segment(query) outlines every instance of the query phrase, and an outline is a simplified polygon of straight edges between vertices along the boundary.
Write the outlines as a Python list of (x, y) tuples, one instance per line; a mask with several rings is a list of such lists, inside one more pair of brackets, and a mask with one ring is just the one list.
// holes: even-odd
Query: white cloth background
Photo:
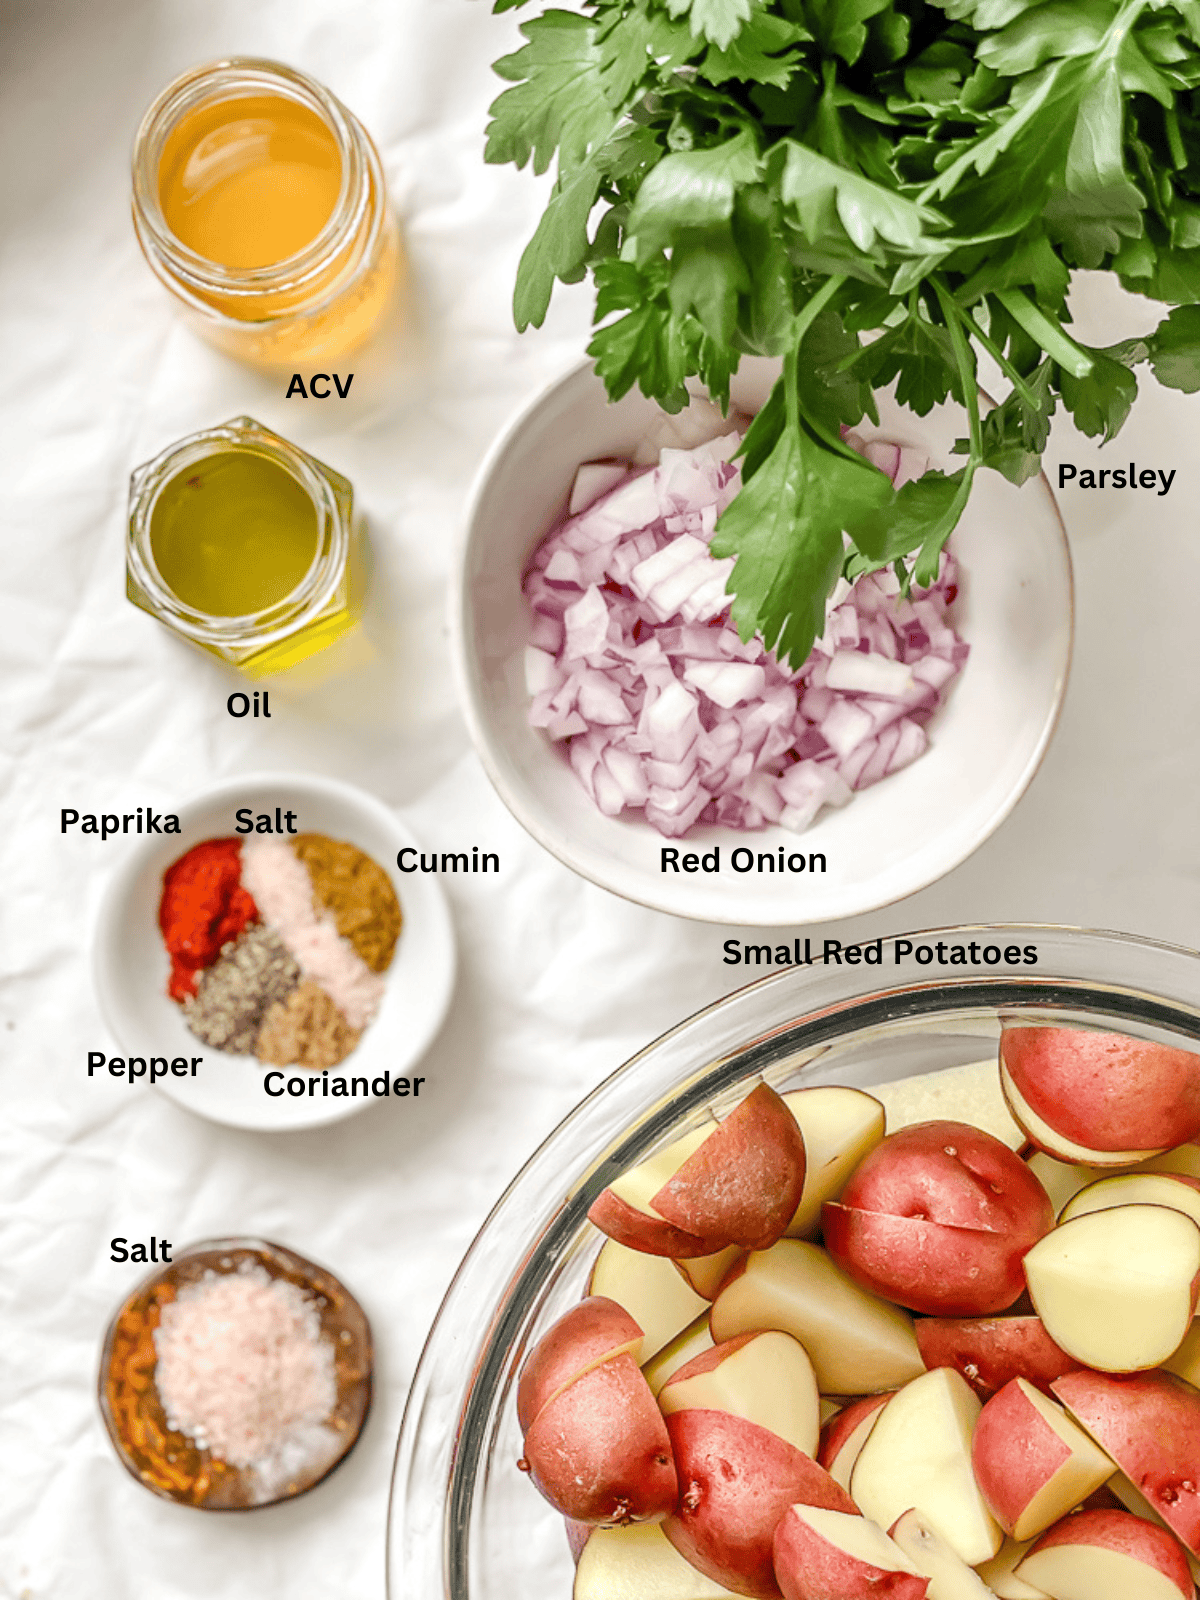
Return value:
[[(579, 358), (591, 309), (586, 288), (560, 292), (545, 330), (518, 338), (508, 312), (515, 265), (544, 199), (545, 183), (481, 162), (485, 108), (499, 87), (488, 63), (514, 46), (518, 16), (495, 18), (475, 0), (0, 0), (0, 236), (3, 744), (3, 994), (0, 1000), (0, 1360), (0, 1594), (25, 1600), (381, 1599), (387, 1482), (403, 1401), (425, 1334), (459, 1257), (517, 1167), (579, 1097), (656, 1034), (736, 984), (720, 948), (728, 932), (635, 908), (577, 879), (524, 835), (495, 797), (470, 748), (450, 680), (443, 599), (468, 483), (487, 445), (518, 403)], [(109, 1048), (89, 981), (89, 925), (104, 880), (128, 844), (59, 834), (59, 810), (163, 809), (221, 777), (258, 768), (336, 773), (380, 795), (436, 850), (478, 845), (501, 853), (500, 877), (446, 878), (462, 963), (450, 1021), (425, 1062), (431, 1086), (418, 1102), (383, 1102), (329, 1131), (270, 1137), (210, 1126), (148, 1089), (85, 1077), (86, 1051)], [(1177, 470), (1170, 495), (1068, 492), (1061, 497), (1076, 560), (1078, 633), (1073, 677), (1060, 730), (1029, 794), (1006, 825), (958, 871), (907, 903), (828, 931), (843, 937), (992, 918), (1107, 926), (1200, 945), (1196, 490), (1200, 400), (1156, 391), (1151, 380), (1113, 456)], [(355, 368), (350, 400), (304, 403), (195, 342), (140, 258), (127, 215), (129, 142), (144, 107), (179, 70), (231, 53), (272, 55), (314, 73), (357, 113), (381, 146), (411, 269), (401, 329)], [(242, 1231), (274, 1237), (331, 1266), (359, 1294), (374, 1324), (379, 1359), (376, 1406), (356, 1455), (324, 1487), (294, 1505), (223, 1519), (168, 1505), (139, 1490), (114, 1460), (93, 1395), (100, 1333), (140, 1270), (109, 1262), (111, 1235), (187, 1240)], [(276, 707), (271, 722), (232, 721), (223, 709), (232, 681), (124, 600), (122, 547), (128, 472), (176, 437), (240, 412), (253, 413), (345, 472), (370, 517), (378, 570), (369, 626), (379, 657), (367, 672)], [(1079, 297), (1082, 334), (1102, 344), (1153, 324), (1153, 309), (1090, 283)], [(1049, 456), (1095, 465), (1096, 449), (1059, 422)]]

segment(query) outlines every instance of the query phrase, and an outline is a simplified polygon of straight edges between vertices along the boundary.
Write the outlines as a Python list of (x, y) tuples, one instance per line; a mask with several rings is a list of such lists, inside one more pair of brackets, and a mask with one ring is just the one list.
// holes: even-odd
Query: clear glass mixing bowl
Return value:
[(1064, 1025), (1091, 1025), (1194, 1049), (1200, 1037), (1200, 954), (1138, 938), (1054, 927), (1012, 925), (948, 929), (898, 936), (917, 944), (1035, 945), (1037, 965), (960, 968), (893, 960), (894, 939), (884, 939), (882, 965), (795, 967), (776, 972), (698, 1013), (636, 1055), (580, 1104), (532, 1157), (496, 1206), (461, 1265), (429, 1337), (410, 1393), (397, 1450), (389, 1515), (388, 1576), (390, 1600), (569, 1600), (572, 1568), (562, 1521), (516, 1468), (521, 1446), (512, 1392), (526, 1349), (582, 1292), (603, 1237), (585, 1218), (592, 1201), (618, 1173), (697, 1123), (707, 1106), (726, 1113), (759, 1076), (778, 1089), (826, 1082), (868, 1086), (956, 1066), (988, 1056), (998, 1040), (1000, 1017), (1021, 1014)]

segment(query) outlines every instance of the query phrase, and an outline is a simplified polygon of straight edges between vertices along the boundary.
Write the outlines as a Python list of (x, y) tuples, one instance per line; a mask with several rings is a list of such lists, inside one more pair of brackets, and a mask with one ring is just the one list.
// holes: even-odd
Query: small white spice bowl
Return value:
[[(531, 619), (521, 585), (531, 554), (562, 513), (579, 463), (631, 455), (662, 416), (656, 405), (634, 390), (613, 405), (589, 362), (540, 393), (496, 441), (475, 482), (450, 610), (454, 654), (467, 721), (483, 765), (503, 801), (534, 838), (580, 875), (634, 902), (689, 918), (747, 926), (810, 925), (879, 909), (927, 886), (958, 866), (1000, 826), (1031, 783), (1053, 734), (1066, 685), (1073, 635), (1072, 574), (1064, 530), (1044, 476), (1017, 489), (993, 471), (981, 471), (954, 540), (961, 586), (950, 617), (971, 648), (970, 659), (929, 729), (930, 747), (920, 759), (834, 810), (826, 808), (801, 836), (776, 825), (753, 833), (700, 824), (680, 840), (665, 840), (637, 811), (604, 817), (581, 786), (562, 749), (529, 724), (523, 660)], [(932, 464), (952, 473), (963, 463), (951, 450), (966, 427), (961, 409), (941, 406), (923, 420), (880, 395), (881, 427), (857, 426), (862, 437), (882, 436), (927, 450)], [(778, 362), (745, 358), (731, 385), (733, 405), (750, 414), (762, 408), (778, 373)], [(663, 847), (701, 857), (719, 847), (719, 871), (664, 871)], [(805, 870), (773, 871), (780, 849), (805, 862)], [(745, 849), (754, 866), (736, 871), (733, 852)], [(825, 858), (824, 870), (809, 868), (809, 855)]]
[[(386, 806), (363, 791), (331, 778), (290, 773), (261, 773), (231, 779), (177, 807), (181, 834), (140, 839), (112, 874), (101, 903), (93, 940), (93, 974), (102, 1013), (123, 1057), (203, 1058), (195, 1076), (160, 1075), (153, 1086), (190, 1111), (227, 1125), (262, 1131), (289, 1131), (329, 1124), (381, 1102), (373, 1095), (333, 1097), (332, 1079), (405, 1078), (433, 1041), (444, 1019), (454, 985), (455, 951), (450, 917), (435, 875), (398, 871), (397, 852), (420, 844)], [(201, 1042), (185, 1026), (183, 1009), (167, 996), (170, 960), (157, 923), (164, 872), (198, 842), (236, 834), (235, 812), (245, 808), (274, 817), (277, 809), (296, 812), (297, 831), (321, 833), (350, 843), (373, 858), (390, 877), (404, 917), (380, 1008), (354, 1052), (329, 1072), (331, 1094), (322, 1094), (322, 1073), (299, 1067), (273, 1069), (248, 1056), (225, 1053)], [(288, 1079), (305, 1079), (303, 1094), (287, 1093)], [(271, 1084), (283, 1094), (266, 1093), (267, 1072), (283, 1071)]]

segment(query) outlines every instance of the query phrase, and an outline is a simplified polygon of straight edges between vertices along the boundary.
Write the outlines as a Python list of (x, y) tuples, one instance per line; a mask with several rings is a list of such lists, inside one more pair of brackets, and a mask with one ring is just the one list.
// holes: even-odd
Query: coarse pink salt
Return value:
[(154, 1337), (157, 1356), (154, 1380), (169, 1425), (234, 1468), (262, 1470), (273, 1479), (282, 1461), (294, 1472), (303, 1463), (292, 1458), (331, 1454), (331, 1430), (320, 1427), (337, 1403), (334, 1348), (322, 1338), (318, 1310), (308, 1294), (287, 1279), (271, 1277), (259, 1263), (245, 1262), (236, 1272), (220, 1275), (210, 1270), (164, 1306)]
[(317, 913), (314, 908), (312, 882), (304, 863), (282, 839), (266, 837), (247, 840), (242, 849), (242, 883), (256, 903), (263, 919), (277, 932), (305, 976), (319, 985), (334, 1002), (351, 1028), (362, 1030), (374, 1018), (386, 990), (385, 979), (370, 969), (348, 941), (338, 934), (335, 922), (329, 912)]

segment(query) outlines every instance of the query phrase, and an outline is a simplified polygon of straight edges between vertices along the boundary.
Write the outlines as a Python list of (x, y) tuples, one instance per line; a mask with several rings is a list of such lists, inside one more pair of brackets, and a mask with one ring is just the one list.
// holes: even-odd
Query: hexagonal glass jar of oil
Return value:
[(132, 473), (127, 551), (127, 597), (182, 637), (224, 659), (251, 679), (288, 670), (347, 635), (358, 624), (362, 603), (362, 531), (355, 524), (352, 486), (341, 474), (245, 415), (181, 440)]

